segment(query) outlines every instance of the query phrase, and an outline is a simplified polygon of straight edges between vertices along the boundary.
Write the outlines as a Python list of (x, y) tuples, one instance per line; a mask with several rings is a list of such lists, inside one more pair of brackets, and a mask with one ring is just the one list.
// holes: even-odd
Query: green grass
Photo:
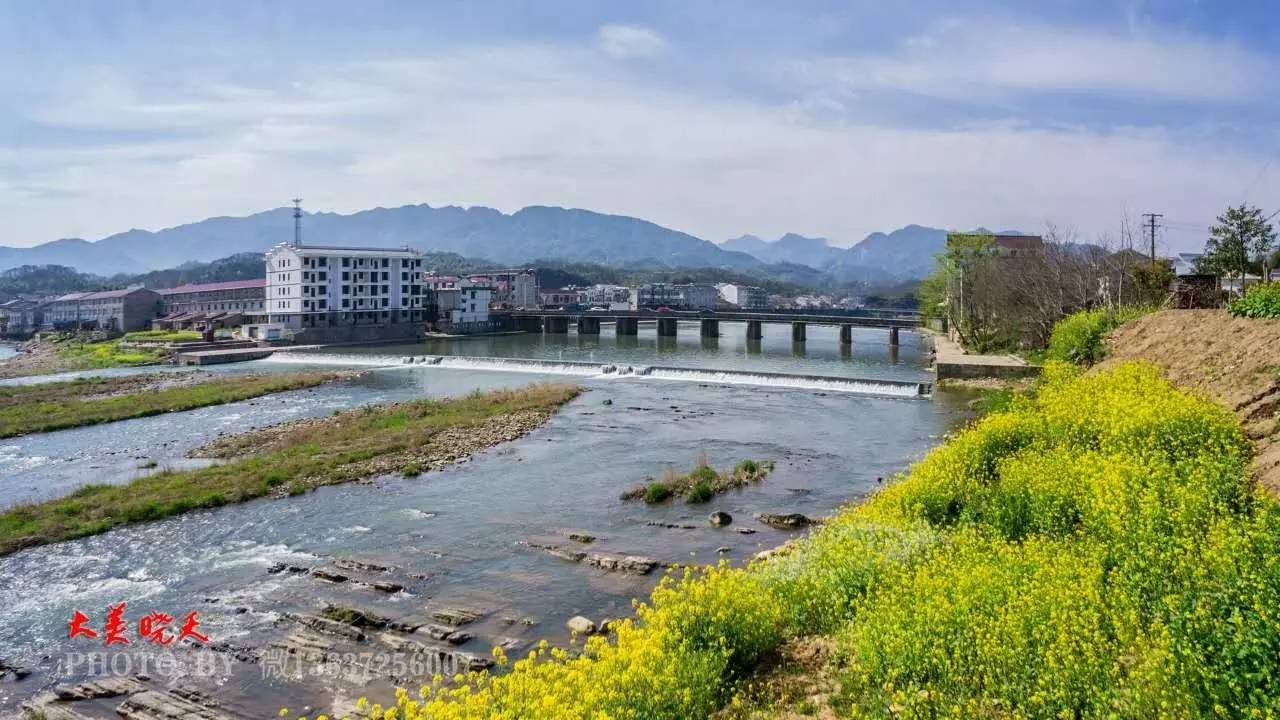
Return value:
[[(141, 391), (101, 396), (122, 389), (139, 388), (139, 378), (98, 378), (0, 388), (0, 438), (141, 417), (226, 403), (278, 392), (312, 387), (338, 378), (341, 374), (325, 372), (301, 372), (263, 375), (229, 375), (190, 385), (183, 385), (155, 390), (142, 386)], [(161, 382), (162, 378), (147, 375), (147, 383)]]
[[(548, 415), (580, 392), (575, 386), (543, 384), (516, 390), (504, 390), (444, 400), (425, 400), (346, 411), (321, 424), (300, 426), (287, 433), (282, 444), (228, 463), (190, 470), (159, 472), (123, 485), (88, 485), (61, 499), (13, 507), (0, 513), (0, 556), (27, 547), (99, 533), (122, 525), (158, 519), (198, 509), (240, 502), (282, 491), (296, 495), (318, 486), (355, 480), (381, 470), (376, 461), (388, 456), (394, 468), (406, 465), (400, 458), (431, 447), (434, 437), (446, 430), (473, 428), (505, 415), (532, 412)], [(405, 417), (405, 422), (387, 430), (388, 417)]]
[(771, 461), (758, 462), (750, 459), (741, 461), (731, 470), (720, 472), (708, 465), (704, 454), (689, 473), (681, 475), (669, 470), (660, 481), (649, 477), (645, 484), (630, 488), (621, 495), (622, 500), (642, 499), (649, 504), (659, 503), (678, 496), (683, 497), (691, 504), (708, 502), (714, 495), (763, 479), (774, 468)]
[(125, 342), (154, 342), (158, 343), (198, 341), (202, 339), (202, 334), (196, 331), (152, 330), (146, 331), (136, 331), (127, 333), (120, 339)]
[(120, 340), (115, 340), (87, 343), (72, 339), (57, 343), (56, 354), (64, 363), (67, 369), (100, 369), (118, 367), (128, 367), (158, 364), (167, 360), (168, 354), (165, 348), (159, 346), (153, 349), (123, 348)]

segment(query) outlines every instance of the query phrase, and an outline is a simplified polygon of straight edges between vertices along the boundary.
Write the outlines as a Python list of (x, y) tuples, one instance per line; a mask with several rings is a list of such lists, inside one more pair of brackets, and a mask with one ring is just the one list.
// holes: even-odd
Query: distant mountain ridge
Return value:
[[(543, 258), (622, 265), (642, 263), (673, 267), (720, 267), (740, 269), (763, 265), (749, 254), (723, 249), (711, 242), (637, 218), (581, 210), (538, 206), (529, 206), (509, 215), (487, 207), (432, 207), (424, 204), (390, 208), (376, 208), (347, 215), (320, 212), (304, 216), (304, 242), (369, 247), (406, 246), (425, 251), (445, 251), (512, 264)], [(64, 265), (103, 274), (135, 273), (172, 267), (191, 261), (207, 261), (243, 252), (261, 252), (293, 237), (291, 209), (279, 208), (243, 217), (217, 217), (154, 232), (134, 229), (92, 242), (79, 239), (58, 240), (29, 248), (0, 247), (0, 270), (23, 265)]]
[[(933, 255), (944, 247), (946, 231), (912, 224), (888, 234), (874, 233), (852, 248), (833, 248), (826, 239), (789, 233), (771, 243), (749, 234), (720, 245), (639, 218), (558, 207), (530, 206), (510, 214), (486, 207), (431, 206), (420, 204), (391, 208), (380, 207), (348, 214), (321, 212), (306, 215), (303, 221), (303, 242), (364, 247), (410, 247), (426, 252), (446, 252), (513, 266), (544, 258), (625, 267), (718, 268), (816, 284), (845, 283), (892, 283), (924, 277), (933, 265)], [(137, 274), (246, 253), (260, 253), (293, 237), (292, 208), (278, 208), (242, 217), (216, 217), (157, 231), (133, 229), (94, 241), (62, 239), (28, 248), (0, 246), (0, 270), (26, 265), (62, 265), (98, 275)]]
[[(746, 235), (723, 242), (722, 247), (748, 253), (763, 261), (771, 263), (796, 263), (814, 267), (838, 282), (874, 282), (914, 280), (927, 276), (934, 268), (936, 255), (944, 250), (948, 230), (911, 224), (888, 233), (874, 232), (849, 249), (832, 247), (825, 238), (811, 238), (789, 233), (774, 241), (766, 241), (754, 235)], [(1020, 231), (1002, 231), (998, 234), (1019, 235)], [(974, 232), (986, 232), (981, 227)]]

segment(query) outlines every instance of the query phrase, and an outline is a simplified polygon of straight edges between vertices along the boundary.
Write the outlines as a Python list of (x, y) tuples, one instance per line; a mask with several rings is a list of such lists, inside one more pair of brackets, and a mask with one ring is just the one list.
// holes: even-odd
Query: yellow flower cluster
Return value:
[(418, 720), (511, 719), (650, 720), (704, 717), (735, 699), (733, 691), (764, 655), (790, 637), (827, 633), (837, 638), (842, 691), (834, 706), (850, 717), (919, 718), (1037, 718), (1280, 717), (1280, 505), (1256, 493), (1245, 477), (1251, 449), (1230, 415), (1210, 403), (1175, 390), (1150, 366), (1135, 364), (1094, 375), (1055, 365), (1035, 395), (984, 419), (946, 443), (865, 504), (845, 509), (787, 555), (739, 569), (724, 565), (668, 577), (611, 637), (594, 636), (567, 651), (543, 645), (496, 671), (431, 683), (413, 696), (402, 690), (388, 707), (365, 708), (370, 716)]

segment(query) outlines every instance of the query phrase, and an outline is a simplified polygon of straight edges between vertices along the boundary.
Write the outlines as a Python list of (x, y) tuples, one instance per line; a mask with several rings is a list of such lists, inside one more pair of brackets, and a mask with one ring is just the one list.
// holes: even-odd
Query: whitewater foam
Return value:
[(591, 362), (489, 357), (453, 356), (403, 356), (281, 352), (269, 357), (269, 361), (308, 364), (329, 364), (362, 366), (415, 368), (424, 366), (484, 371), (519, 372), (601, 378), (632, 378), (799, 389), (898, 397), (917, 397), (930, 395), (932, 384), (906, 381), (785, 373), (709, 369), (669, 366), (638, 366)]

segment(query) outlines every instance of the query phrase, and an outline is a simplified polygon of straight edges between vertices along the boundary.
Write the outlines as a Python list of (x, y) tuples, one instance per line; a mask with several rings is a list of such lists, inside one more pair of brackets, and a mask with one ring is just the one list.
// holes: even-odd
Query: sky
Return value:
[(711, 1), (343, 2), (5, 0), (0, 15), (0, 245), (27, 246), (64, 237), (95, 239), (132, 228), (159, 229), (214, 216), (251, 214), (303, 197), (307, 210), (342, 212), (410, 204), (491, 206), (510, 213), (526, 205), (554, 205), (636, 216), (716, 242), (750, 232), (770, 240), (791, 231), (851, 246), (867, 234), (907, 225), (1042, 231), (1050, 225), (1083, 241), (1110, 241), (1149, 211), (1165, 215), (1159, 243), (1166, 252), (1196, 250), (1225, 206), (1243, 202), (1280, 210), (1280, 16), (1271, 0), (1042, 0), (1021, 3), (969, 0), (730, 2)]

